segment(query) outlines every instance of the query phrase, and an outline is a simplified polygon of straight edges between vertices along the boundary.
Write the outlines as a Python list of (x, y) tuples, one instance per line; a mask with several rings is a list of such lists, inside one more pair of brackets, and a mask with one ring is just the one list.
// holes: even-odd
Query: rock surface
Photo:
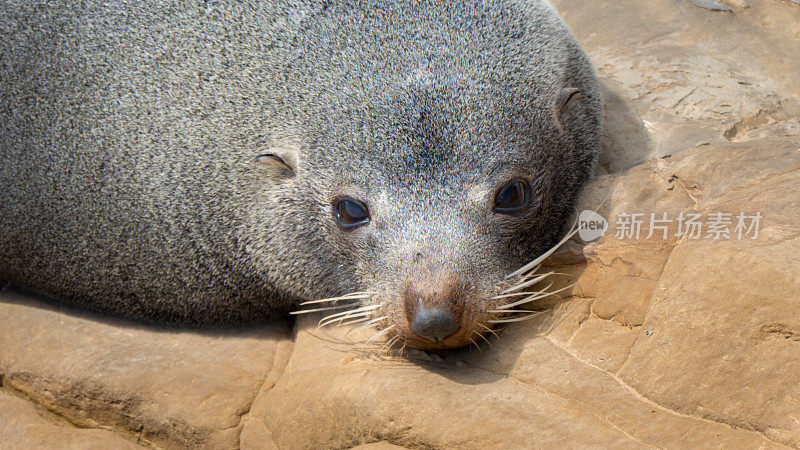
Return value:
[(0, 293), (0, 370), (4, 390), (27, 397), (79, 427), (112, 428), (134, 442), (148, 445), (190, 447), (202, 444), (229, 448), (238, 445), (240, 421), (247, 412), (258, 390), (272, 382), (282, 373), (292, 342), (288, 325), (277, 323), (264, 329), (226, 333), (201, 333), (153, 328), (60, 309), (44, 303), (32, 295), (18, 292), (6, 287)]
[[(556, 5), (591, 56), (604, 83), (607, 106), (604, 148), (597, 178), (583, 197), (581, 208), (595, 210), (610, 221), (606, 235), (594, 243), (571, 242), (549, 260), (549, 267), (572, 275), (561, 282), (577, 284), (565, 294), (538, 305), (545, 313), (530, 321), (510, 325), (476, 348), (436, 354), (388, 351), (340, 343), (346, 330), (316, 331), (314, 319), (274, 323), (257, 329), (223, 332), (158, 329), (62, 308), (11, 287), (0, 289), (0, 448), (61, 447), (74, 448), (185, 447), (239, 448), (399, 448), (586, 447), (751, 448), (800, 447), (800, 210), (800, 83), (800, 5), (784, 0), (723, 1), (729, 11), (702, 9), (688, 0), (614, 1), (556, 0)], [(682, 236), (675, 220), (649, 234), (651, 213), (675, 219), (681, 214), (700, 214), (705, 226), (716, 213), (731, 219), (729, 238), (714, 239), (707, 226), (697, 238)], [(738, 214), (761, 215), (757, 236), (734, 232)], [(640, 238), (623, 236), (621, 226), (632, 213), (643, 213)], [(369, 337), (364, 330), (348, 338)]]
[(125, 440), (111, 431), (99, 429), (79, 429), (59, 422), (58, 418), (46, 419), (36, 408), (34, 404), (23, 399), (0, 391), (0, 447), (22, 449), (38, 448), (93, 449), (130, 449), (139, 447)]

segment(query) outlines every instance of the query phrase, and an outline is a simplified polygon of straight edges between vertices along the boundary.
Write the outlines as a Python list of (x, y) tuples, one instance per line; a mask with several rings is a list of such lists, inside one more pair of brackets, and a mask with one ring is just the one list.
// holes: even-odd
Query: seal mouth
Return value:
[[(401, 312), (393, 310), (398, 302), (386, 300), (374, 303), (379, 293), (370, 291), (359, 291), (340, 296), (303, 302), (299, 306), (308, 307), (289, 314), (303, 314), (344, 310), (330, 313), (318, 321), (318, 328), (329, 326), (354, 326), (344, 335), (373, 326), (377, 331), (365, 341), (347, 343), (373, 345), (382, 344), (381, 349), (388, 349), (398, 345), (423, 350), (444, 350), (470, 345), (480, 348), (476, 339), (482, 339), (492, 346), (485, 334), (489, 333), (499, 337), (494, 327), (503, 324), (530, 320), (543, 314), (547, 311), (526, 309), (525, 306), (573, 287), (574, 283), (552, 291), (553, 282), (540, 289), (535, 287), (553, 276), (566, 274), (552, 271), (541, 273), (542, 263), (579, 231), (577, 220), (563, 238), (551, 248), (534, 259), (506, 276), (497, 289), (498, 293), (480, 303), (488, 306), (483, 309), (470, 311), (470, 308), (463, 308), (456, 313), (438, 305), (426, 306), (420, 296), (414, 296), (412, 309)], [(393, 322), (396, 316), (404, 317), (403, 323)]]
[(442, 340), (444, 341), (432, 342), (429, 340), (414, 336), (403, 339), (408, 347), (414, 349), (432, 351), (453, 349), (463, 347), (470, 344), (469, 340), (464, 341), (464, 340), (456, 336)]

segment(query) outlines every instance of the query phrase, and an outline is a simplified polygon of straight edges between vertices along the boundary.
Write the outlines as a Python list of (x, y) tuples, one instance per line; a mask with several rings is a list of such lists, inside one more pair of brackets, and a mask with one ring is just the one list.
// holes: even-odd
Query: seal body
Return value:
[[(425, 298), (441, 297), (445, 309), (478, 310), (506, 273), (556, 242), (595, 161), (602, 109), (597, 83), (587, 58), (553, 8), (546, 1), (448, 2), (420, 1), (91, 1), (82, 2), (1, 0), (0, 15), (0, 246), (0, 278), (76, 305), (148, 321), (199, 324), (257, 322), (287, 311), (300, 300), (368, 290), (376, 295), (363, 301), (395, 308), (386, 314), (410, 335), (416, 311), (435, 309)], [(497, 214), (498, 187), (514, 179), (522, 179), (527, 208), (516, 214)], [(357, 199), (369, 220), (352, 230), (342, 223), (340, 198)], [(454, 337), (447, 347), (464, 342)]]

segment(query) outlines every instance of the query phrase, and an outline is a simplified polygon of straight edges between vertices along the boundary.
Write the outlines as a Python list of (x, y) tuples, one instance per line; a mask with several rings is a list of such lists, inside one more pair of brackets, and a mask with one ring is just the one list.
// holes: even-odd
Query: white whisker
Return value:
[(528, 270), (526, 274), (525, 274), (520, 277), (522, 281), (523, 280), (530, 279), (530, 277), (537, 275), (538, 270), (541, 268), (541, 263), (536, 265), (532, 268)]
[(521, 317), (502, 319), (488, 320), (487, 323), (502, 323), (517, 322), (531, 319), (542, 314), (547, 311), (536, 311), (538, 312), (533, 312), (527, 316)]
[(354, 304), (339, 305), (327, 307), (317, 308), (306, 310), (291, 311), (289, 314), (292, 315), (304, 314), (323, 311), (341, 309), (346, 308), (350, 308), (359, 304), (357, 303), (352, 303)]
[(482, 353), (482, 350), (478, 344), (470, 337), (468, 338), (471, 343)]
[(510, 303), (494, 307), (497, 309), (506, 309), (511, 308), (518, 305), (530, 302), (547, 295), (543, 294), (552, 286), (552, 282), (545, 287), (541, 290), (536, 292), (530, 293), (533, 294), (520, 300)]
[[(504, 305), (496, 307), (496, 309), (506, 309), (514, 307), (524, 303), (531, 302), (543, 298), (547, 297), (552, 296), (557, 293), (565, 290), (575, 286), (576, 283), (574, 283), (550, 292), (543, 293), (540, 295), (536, 295), (523, 299), (519, 301)], [(539, 292), (543, 292), (551, 286), (549, 284), (548, 287)]]
[(367, 315), (362, 316), (362, 317), (350, 320), (344, 321), (338, 324), (338, 326), (342, 326), (351, 325), (366, 321), (371, 319), (372, 318), (368, 315)]
[(321, 303), (330, 302), (334, 302), (342, 300), (354, 300), (368, 298), (376, 293), (370, 292), (356, 292), (345, 295), (336, 297), (332, 297), (323, 299), (306, 301), (299, 304), (304, 305)]
[[(506, 298), (516, 297), (526, 295), (533, 295), (538, 293), (542, 291), (522, 291), (524, 292), (519, 292), (500, 295), (494, 296), (495, 297), (490, 297), (489, 300), (494, 300)], [(549, 286), (553, 285), (551, 283)]]
[(368, 313), (373, 310), (381, 307), (385, 304), (380, 304), (378, 305), (369, 305), (343, 312), (330, 315), (320, 320), (318, 327), (323, 326), (323, 321), (326, 324), (336, 321), (337, 319), (341, 321), (351, 318), (356, 317), (356, 315), (363, 315), (363, 313)]
[(395, 336), (384, 344), (383, 349), (388, 349), (397, 342), (400, 338), (400, 336)]
[(370, 317), (372, 313), (371, 311), (364, 311), (356, 313), (355, 312), (347, 311), (352, 314), (350, 314), (343, 316), (336, 317), (329, 319), (325, 320), (321, 320), (318, 324), (318, 328), (326, 326), (338, 321), (340, 325), (344, 321), (350, 319), (365, 317)]
[(366, 345), (368, 345), (375, 339), (386, 334), (392, 329), (396, 326), (392, 325), (380, 331), (374, 335), (366, 341)]
[(552, 254), (568, 240), (579, 231), (577, 218), (575, 223), (565, 237), (550, 249), (532, 261), (506, 276), (506, 280), (528, 272), (532, 268), (540, 263)]
[(388, 318), (388, 314), (380, 317), (372, 319), (356, 328), (347, 331), (345, 335), (346, 336), (347, 336), (352, 332), (354, 332), (367, 327), (375, 323), (385, 319)]
[(375, 309), (382, 305), (383, 304), (379, 305), (365, 305), (350, 311), (334, 314), (326, 317), (325, 319), (330, 318), (338, 317), (339, 316), (344, 315), (350, 312), (361, 312), (370, 310)]
[(339, 313), (329, 315), (320, 320), (320, 325), (324, 322), (335, 320), (340, 317), (345, 316), (356, 313), (367, 312), (359, 308), (358, 309), (354, 309), (346, 311)]
[[(555, 272), (548, 272), (548, 273), (540, 275), (536, 277), (524, 282), (509, 288), (501, 292), (500, 294), (506, 294), (529, 286), (537, 283), (549, 276), (556, 274)], [(492, 298), (501, 298), (499, 295)]]

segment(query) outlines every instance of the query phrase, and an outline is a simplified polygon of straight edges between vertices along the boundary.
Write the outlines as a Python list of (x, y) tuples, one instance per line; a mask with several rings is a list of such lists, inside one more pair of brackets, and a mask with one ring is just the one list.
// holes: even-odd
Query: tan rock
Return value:
[(36, 410), (33, 404), (20, 398), (0, 391), (0, 449), (56, 448), (77, 450), (82, 449), (106, 449), (110, 450), (142, 448), (110, 431), (101, 429), (79, 429), (64, 423), (46, 419), (41, 413)]
[(400, 450), (406, 447), (400, 447), (384, 441), (379, 441), (381, 442), (376, 442), (372, 443), (359, 445), (351, 449), (353, 450)]
[[(612, 117), (611, 125), (625, 135), (606, 137), (605, 144), (615, 141), (628, 144), (627, 149), (613, 151), (626, 157), (612, 162), (616, 166), (624, 166), (633, 159), (630, 154), (632, 148), (646, 149), (638, 163), (653, 157), (675, 154), (703, 143), (734, 141), (764, 134), (758, 131), (769, 127), (771, 133), (795, 129), (795, 120), (800, 114), (800, 88), (796, 74), (800, 72), (800, 7), (782, 0), (753, 0), (745, 10), (745, 3), (738, 0), (732, 3), (735, 13), (719, 13), (698, 8), (688, 1), (658, 0), (599, 0), (588, 3), (577, 0), (553, 0), (554, 4), (587, 50), (604, 82), (611, 104), (630, 100), (630, 110), (639, 120), (628, 124), (627, 130), (613, 123), (630, 115)], [(646, 134), (635, 128), (636, 123), (643, 124)]]
[(6, 386), (25, 393), (37, 402), (82, 426), (113, 428), (124, 435), (138, 436), (161, 445), (195, 446), (205, 444), (223, 448), (234, 448), (238, 442), (240, 418), (248, 411), (253, 399), (272, 372), (279, 374), (283, 367), (280, 358), (280, 346), (289, 338), (285, 325), (277, 324), (263, 329), (240, 332), (197, 332), (160, 329), (56, 309), (30, 296), (5, 288), (0, 293), (0, 370)]
[[(726, 425), (674, 413), (640, 396), (614, 376), (577, 358), (543, 334), (547, 319), (527, 329), (519, 328), (505, 335), (494, 350), (482, 353), (466, 351), (449, 353), (442, 359), (412, 352), (412, 360), (375, 360), (367, 356), (329, 348), (330, 344), (312, 335), (314, 324), (299, 334), (289, 370), (275, 388), (257, 399), (254, 409), (272, 431), (279, 448), (340, 448), (381, 439), (408, 447), (425, 446), (444, 448), (517, 448), (571, 446), (631, 447), (656, 446), (689, 447), (713, 443), (720, 446), (773, 446), (757, 433), (733, 429)], [(322, 360), (308, 356), (326, 354)]]
[(749, 4), (744, 0), (724, 0), (724, 3), (732, 7), (744, 9), (749, 8)]
[(619, 376), (645, 395), (659, 403), (686, 413), (761, 432), (770, 439), (800, 447), (800, 362), (797, 358), (800, 347), (800, 243), (800, 146), (797, 141), (780, 141), (721, 146), (690, 154), (679, 163), (677, 171), (683, 179), (692, 179), (699, 186), (700, 212), (763, 214), (757, 239), (748, 238), (683, 240), (673, 249), (653, 294), (644, 327), (654, 330), (653, 335), (639, 338)]

